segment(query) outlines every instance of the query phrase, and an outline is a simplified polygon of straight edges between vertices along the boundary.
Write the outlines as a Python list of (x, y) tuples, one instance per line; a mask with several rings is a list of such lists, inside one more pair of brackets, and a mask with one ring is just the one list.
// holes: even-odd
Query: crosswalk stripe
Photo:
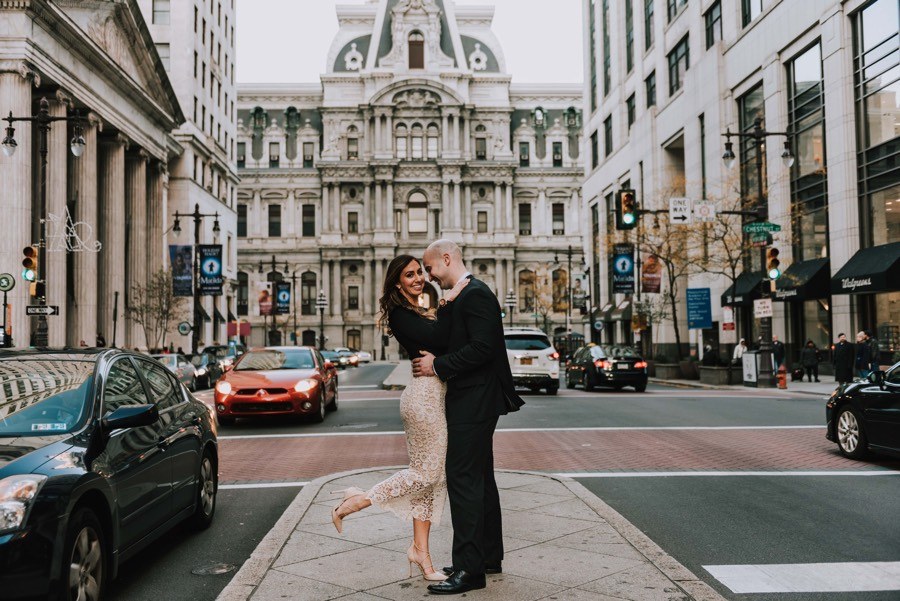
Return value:
[(277, 488), (302, 487), (308, 485), (309, 482), (292, 481), (290, 482), (254, 483), (218, 485), (218, 490), (260, 489)]
[(900, 562), (840, 562), (835, 563), (783, 564), (735, 565), (713, 565), (703, 566), (709, 573), (736, 594), (757, 593), (815, 593), (834, 592), (891, 591), (900, 590)]
[(767, 471), (763, 470), (753, 471), (667, 471), (575, 472), (557, 473), (553, 475), (575, 479), (600, 478), (630, 478), (653, 477), (756, 477), (763, 476), (767, 477), (786, 476), (800, 477), (823, 476), (829, 477), (844, 476), (900, 476), (900, 471), (885, 469), (861, 469), (856, 471), (838, 470), (825, 470), (811, 471), (795, 470)]

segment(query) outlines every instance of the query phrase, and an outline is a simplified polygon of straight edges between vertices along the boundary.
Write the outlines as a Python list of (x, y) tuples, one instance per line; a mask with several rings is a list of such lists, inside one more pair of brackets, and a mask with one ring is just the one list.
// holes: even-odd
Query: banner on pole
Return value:
[(259, 316), (267, 316), (273, 314), (274, 306), (271, 289), (271, 283), (266, 281), (256, 282), (255, 288), (258, 301), (257, 310)]
[(223, 288), (224, 280), (222, 268), (222, 245), (198, 245), (198, 250), (200, 261), (199, 286), (201, 295), (215, 296), (219, 296), (223, 294)]
[(663, 264), (659, 261), (658, 256), (654, 254), (650, 254), (643, 262), (641, 268), (641, 289), (642, 293), (661, 293), (662, 272)]
[(634, 292), (635, 281), (634, 266), (634, 248), (633, 244), (627, 243), (619, 243), (614, 245), (613, 272), (613, 292), (630, 294)]
[(193, 257), (192, 246), (188, 245), (169, 245), (170, 262), (172, 274), (173, 295), (179, 297), (189, 297), (193, 295)]
[(279, 315), (285, 315), (290, 313), (291, 297), (291, 284), (288, 282), (280, 282), (276, 284), (276, 302), (275, 313)]

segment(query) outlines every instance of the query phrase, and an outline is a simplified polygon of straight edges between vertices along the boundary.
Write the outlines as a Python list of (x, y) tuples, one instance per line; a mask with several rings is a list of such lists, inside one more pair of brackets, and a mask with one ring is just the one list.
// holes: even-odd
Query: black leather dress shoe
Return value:
[[(497, 574), (502, 573), (502, 564), (499, 562), (495, 564), (485, 564), (484, 572), (486, 575)], [(455, 570), (453, 566), (447, 566), (442, 568), (443, 573), (448, 576), (452, 575)]]
[(451, 575), (447, 580), (427, 587), (432, 594), (457, 594), (466, 592), (471, 590), (482, 589), (486, 587), (486, 582), (484, 574), (476, 575), (471, 574), (463, 570), (459, 570)]

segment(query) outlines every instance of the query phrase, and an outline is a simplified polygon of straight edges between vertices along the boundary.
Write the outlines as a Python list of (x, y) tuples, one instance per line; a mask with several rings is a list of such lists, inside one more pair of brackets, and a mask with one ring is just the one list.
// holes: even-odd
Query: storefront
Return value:
[(761, 298), (761, 286), (764, 276), (764, 271), (742, 273), (730, 287), (722, 294), (721, 301), (722, 306), (730, 306), (734, 308), (734, 318), (737, 329), (737, 340), (744, 338), (751, 348), (759, 335), (758, 323), (753, 319), (753, 301)]
[(876, 246), (859, 250), (835, 275), (831, 281), (831, 294), (852, 294), (858, 317), (858, 328), (869, 332), (877, 338), (880, 352), (880, 364), (885, 365), (895, 362), (897, 354), (900, 350), (900, 242)]
[(786, 356), (793, 362), (798, 360), (800, 350), (809, 339), (826, 355), (825, 350), (829, 349), (833, 340), (831, 323), (830, 280), (830, 262), (828, 257), (792, 263), (777, 281), (774, 300), (787, 303), (787, 325)]
[(617, 326), (621, 324), (622, 332), (622, 336), (619, 343), (626, 345), (634, 345), (634, 337), (631, 325), (632, 315), (632, 301), (629, 296), (619, 303), (611, 313), (611, 319)]

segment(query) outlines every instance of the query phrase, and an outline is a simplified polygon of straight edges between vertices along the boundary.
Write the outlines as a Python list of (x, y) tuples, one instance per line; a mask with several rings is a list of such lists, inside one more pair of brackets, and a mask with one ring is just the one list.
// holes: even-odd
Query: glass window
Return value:
[(314, 159), (314, 143), (310, 142), (303, 142), (303, 168), (312, 168)]
[(610, 38), (609, 15), (609, 0), (602, 0), (602, 24), (603, 46), (603, 79), (604, 85), (603, 94), (605, 98), (611, 91), (611, 49)]
[(632, 71), (634, 64), (634, 36), (633, 13), (633, 0), (625, 0), (625, 23), (626, 45), (626, 72), (629, 73)]
[(566, 270), (562, 269), (555, 269), (552, 274), (552, 286), (553, 310), (557, 312), (563, 312), (567, 310), (568, 304), (568, 275)]
[(762, 0), (742, 0), (742, 26), (745, 27), (751, 23), (755, 18), (761, 14), (762, 10)]
[(672, 95), (682, 88), (684, 81), (684, 76), (689, 66), (689, 42), (687, 34), (673, 49), (668, 55), (669, 79), (669, 94)]
[(551, 347), (550, 342), (546, 335), (536, 334), (525, 333), (521, 334), (504, 334), (505, 342), (507, 350), (518, 350), (522, 351), (533, 350), (544, 350)]
[(488, 213), (485, 211), (477, 211), (477, 233), (487, 233), (488, 229)]
[(563, 167), (563, 147), (562, 142), (553, 142), (552, 147), (553, 154), (552, 155), (552, 161), (553, 167)]
[(157, 51), (162, 63), (167, 72), (170, 68), (170, 44), (156, 44)]
[(604, 136), (605, 146), (604, 150), (607, 157), (612, 154), (613, 148), (613, 141), (612, 118), (612, 114), (604, 120)]
[(359, 230), (359, 216), (358, 212), (354, 211), (350, 211), (348, 214), (348, 233), (353, 234), (357, 234)]
[(107, 415), (122, 406), (149, 404), (146, 394), (137, 372), (129, 359), (123, 358), (115, 362), (109, 370), (104, 387), (103, 398), (103, 414)]
[(408, 209), (408, 231), (411, 233), (427, 233), (428, 227), (428, 220), (427, 199), (421, 192), (415, 192), (409, 196)]
[(532, 218), (531, 203), (520, 203), (518, 208), (519, 220), (519, 235), (526, 235), (530, 236), (532, 231)]
[(599, 153), (598, 132), (596, 131), (591, 134), (591, 158), (592, 168), (595, 169), (599, 166)]
[(519, 167), (528, 167), (530, 164), (530, 144), (527, 142), (519, 142)]
[[(8, 437), (5, 442), (9, 445), (15, 437), (44, 436), (60, 434), (75, 428), (89, 404), (93, 381), (94, 361), (57, 360), (39, 356), (32, 356), (40, 359), (35, 361), (6, 358), (0, 362), (0, 416), (0, 436)], [(3, 454), (6, 459), (17, 457), (17, 446), (4, 446)]]
[(423, 129), (419, 124), (413, 126), (412, 131), (412, 159), (415, 160), (424, 158), (423, 135)]
[(900, 136), (900, 50), (898, 40), (900, 36), (900, 9), (896, 0), (877, 0), (858, 12), (854, 21), (856, 32), (856, 93), (858, 105), (858, 128), (861, 148), (869, 148)]
[(244, 272), (238, 272), (237, 303), (237, 312), (238, 316), (246, 316), (248, 313), (249, 285), (249, 275)]
[(237, 233), (238, 237), (247, 237), (247, 205), (243, 203), (239, 203), (237, 206)]
[(359, 157), (359, 139), (355, 137), (351, 137), (347, 139), (347, 156), (348, 160), (357, 160)]
[(871, 233), (869, 237), (871, 245), (877, 245), (900, 242), (900, 184), (869, 194), (867, 200), (870, 224), (868, 228)]
[(280, 144), (277, 142), (273, 142), (269, 144), (269, 165), (271, 168), (275, 168), (279, 167), (280, 163)]
[(317, 281), (316, 274), (312, 272), (304, 272), (301, 276), (301, 315), (315, 315), (316, 310), (317, 286)]
[(486, 160), (487, 156), (486, 147), (486, 138), (482, 137), (478, 137), (475, 141), (476, 156), (476, 160)]
[(565, 235), (565, 203), (553, 203), (552, 208), (552, 229), (554, 235)]
[(348, 309), (353, 310), (359, 310), (359, 286), (348, 286)]
[(705, 14), (706, 46), (707, 50), (711, 47), (718, 41), (723, 40), (721, 2), (718, 0), (711, 5)]
[(519, 304), (518, 307), (520, 313), (530, 313), (534, 311), (535, 287), (535, 272), (528, 270), (524, 270), (519, 273), (518, 284), (519, 288), (518, 293)]
[(152, 24), (166, 25), (170, 24), (170, 0), (153, 0), (152, 13)]
[(237, 164), (238, 168), (245, 168), (246, 164), (246, 143), (242, 142), (237, 142)]
[(425, 65), (424, 56), (424, 36), (418, 32), (412, 32), (409, 37), (409, 49), (409, 69), (424, 69)]
[(309, 204), (304, 204), (302, 208), (302, 237), (315, 237), (316, 233), (316, 226), (315, 205)]
[(645, 50), (647, 50), (654, 44), (654, 8), (655, 0), (645, 0), (644, 5), (644, 26)]
[(405, 134), (401, 137), (398, 133), (398, 137), (396, 139), (396, 150), (397, 158), (403, 160), (408, 159), (408, 148), (407, 144), (408, 140)]
[(646, 105), (648, 108), (656, 105), (656, 82), (655, 71), (650, 73), (650, 74), (645, 80)]
[(678, 14), (681, 8), (687, 4), (688, 0), (667, 0), (667, 11), (668, 21), (671, 22)]
[(270, 204), (268, 207), (268, 237), (281, 237), (281, 204)]
[(153, 401), (161, 411), (174, 406), (183, 401), (184, 398), (166, 369), (162, 367), (157, 363), (153, 364), (147, 361), (137, 361), (140, 370), (146, 381), (149, 386)]
[(590, 76), (591, 80), (590, 93), (591, 112), (596, 111), (598, 99), (597, 86), (597, 58), (596, 35), (596, 10), (597, 12), (596, 0), (590, 0), (589, 9), (590, 61)]
[(427, 141), (427, 158), (432, 159), (438, 158), (438, 136), (428, 136)]
[(634, 123), (636, 118), (636, 108), (635, 104), (636, 102), (635, 95), (633, 94), (626, 99), (627, 116), (627, 121), (629, 129)]

